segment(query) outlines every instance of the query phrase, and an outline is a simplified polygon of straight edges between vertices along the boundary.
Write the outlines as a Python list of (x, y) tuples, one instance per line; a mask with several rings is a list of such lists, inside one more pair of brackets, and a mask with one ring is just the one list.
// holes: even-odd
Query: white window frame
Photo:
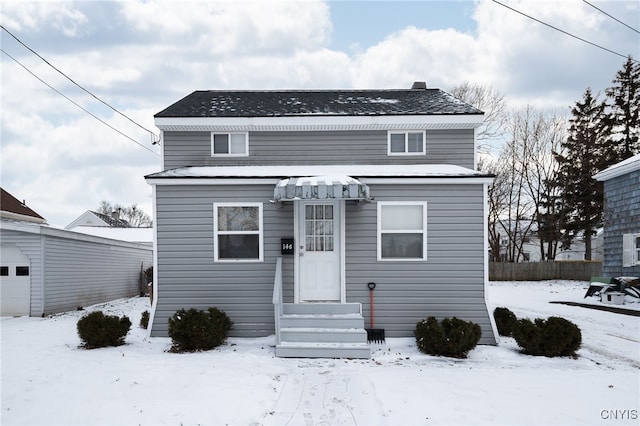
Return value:
[[(427, 201), (382, 201), (377, 203), (377, 260), (387, 262), (406, 262), (427, 261)], [(422, 258), (382, 258), (382, 235), (389, 233), (403, 234), (404, 233), (420, 233), (421, 231), (423, 237), (422, 244)], [(382, 211), (384, 206), (422, 206), (422, 229), (406, 229), (384, 230), (382, 228)]]
[[(249, 139), (248, 132), (211, 132), (210, 139), (211, 137), (211, 157), (245, 157), (249, 155)], [(244, 145), (244, 153), (216, 153), (214, 149), (214, 139), (215, 135), (228, 135), (228, 150), (231, 151), (231, 139), (232, 135), (243, 135), (245, 144)]]
[[(213, 206), (214, 236), (214, 261), (224, 263), (252, 263), (263, 262), (264, 253), (263, 222), (263, 204), (258, 202), (215, 202)], [(218, 226), (218, 207), (258, 207), (258, 213), (259, 227), (258, 231), (219, 231)], [(219, 257), (219, 235), (259, 235), (259, 258), (250, 258), (232, 259)]]
[(640, 246), (636, 245), (636, 240), (640, 237), (640, 233), (633, 234), (623, 234), (623, 267), (632, 267), (640, 264)]
[[(387, 132), (387, 154), (390, 156), (405, 156), (426, 155), (426, 131), (404, 130), (391, 130)], [(422, 135), (422, 150), (417, 152), (408, 152), (408, 134), (418, 133)], [(392, 152), (391, 147), (391, 136), (398, 134), (404, 134), (404, 152)]]

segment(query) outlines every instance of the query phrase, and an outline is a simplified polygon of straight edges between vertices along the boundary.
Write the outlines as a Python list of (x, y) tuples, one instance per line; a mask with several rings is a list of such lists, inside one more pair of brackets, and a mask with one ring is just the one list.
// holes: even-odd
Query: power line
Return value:
[[(159, 137), (152, 131), (143, 126), (103, 100), (75, 81), (70, 77), (52, 64), (33, 49), (27, 45), (2, 25), (0, 27), (19, 43), (43, 61), (48, 65), (67, 79), (76, 86), (115, 112), (128, 120), (137, 126), (151, 134), (153, 138), (153, 144), (155, 144), (159, 141)], [(158, 140), (154, 139), (158, 137)]]
[(82, 110), (105, 125), (118, 133), (124, 137), (132, 141), (143, 148), (156, 155), (160, 155), (159, 154), (137, 141), (103, 120), (74, 101), (55, 88), (50, 85), (30, 70), (24, 65), (0, 47), (0, 52), (4, 53), (7, 56), (23, 68), (30, 74), (52, 90), (69, 101)]
[(630, 58), (627, 56), (604, 47), (589, 41), (549, 24), (517, 10), (511, 7), (496, 0), (492, 0), (493, 2), (498, 4), (510, 10), (528, 18), (544, 25), (569, 36), (593, 46), (626, 59), (631, 59), (632, 62), (640, 63), (637, 59)]
[(593, 8), (599, 11), (607, 16), (634, 31), (640, 35), (640, 31), (636, 29), (625, 23), (599, 8), (594, 5), (586, 0), (582, 1), (587, 4)]

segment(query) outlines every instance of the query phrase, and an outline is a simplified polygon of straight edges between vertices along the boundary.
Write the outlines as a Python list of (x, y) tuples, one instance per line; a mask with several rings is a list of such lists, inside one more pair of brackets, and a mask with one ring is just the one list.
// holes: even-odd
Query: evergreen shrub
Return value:
[(81, 318), (77, 324), (77, 332), (82, 341), (85, 348), (90, 349), (111, 346), (119, 346), (125, 344), (125, 338), (131, 327), (131, 322), (127, 316), (119, 317), (117, 316), (105, 315), (100, 311), (95, 311)]
[(570, 321), (560, 317), (550, 317), (546, 320), (539, 318), (533, 322), (527, 319), (522, 319), (517, 322), (513, 330), (513, 336), (518, 344), (522, 349), (523, 353), (531, 355), (551, 357), (564, 356), (574, 356), (576, 351), (581, 347), (581, 332), (579, 328)]
[(146, 329), (148, 328), (149, 318), (150, 320), (150, 315), (149, 311), (145, 310), (142, 314), (141, 317), (140, 322), (139, 324), (141, 328)]
[(441, 323), (434, 317), (430, 317), (417, 323), (415, 331), (416, 342), (420, 351), (431, 355), (455, 357), (456, 358), (466, 358), (468, 352), (474, 348), (480, 340), (481, 334), (481, 330), (479, 325), (475, 323), (462, 320), (455, 317), (451, 318), (444, 318)]
[(497, 307), (493, 313), (498, 333), (502, 336), (511, 336), (514, 327), (517, 320), (516, 315), (506, 307)]
[(172, 340), (172, 351), (177, 352), (186, 352), (211, 349), (224, 343), (233, 324), (225, 312), (216, 308), (210, 308), (206, 311), (199, 310), (192, 308), (188, 310), (180, 309), (169, 319), (168, 333)]

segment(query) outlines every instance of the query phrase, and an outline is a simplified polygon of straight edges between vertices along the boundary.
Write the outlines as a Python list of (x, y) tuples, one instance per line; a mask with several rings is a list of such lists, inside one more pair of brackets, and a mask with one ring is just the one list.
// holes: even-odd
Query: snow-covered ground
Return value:
[[(371, 360), (305, 359), (280, 359), (274, 357), (274, 338), (246, 339), (231, 338), (226, 345), (207, 352), (182, 354), (167, 353), (171, 339), (146, 337), (146, 331), (137, 327), (142, 311), (149, 309), (148, 298), (126, 299), (45, 318), (1, 318), (1, 425), (127, 425), (132, 424), (237, 425), (540, 425), (545, 424), (640, 425), (640, 318), (547, 302), (552, 301), (582, 301), (588, 283), (571, 281), (546, 281), (542, 282), (492, 282), (488, 290), (490, 309), (506, 305), (520, 317), (564, 316), (582, 329), (583, 343), (578, 359), (533, 357), (520, 354), (513, 339), (501, 337), (499, 346), (479, 346), (464, 360), (428, 356), (418, 352), (413, 338), (390, 338), (383, 344), (375, 344)], [(75, 322), (88, 311), (98, 309), (110, 314), (128, 315), (133, 324), (125, 346), (92, 350), (80, 349)]]

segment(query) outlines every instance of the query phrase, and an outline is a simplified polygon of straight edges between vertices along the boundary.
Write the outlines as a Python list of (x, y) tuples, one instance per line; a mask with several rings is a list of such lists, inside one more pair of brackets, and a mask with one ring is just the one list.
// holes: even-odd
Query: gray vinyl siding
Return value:
[(3, 245), (14, 245), (20, 249), (30, 260), (30, 280), (31, 284), (30, 297), (30, 316), (40, 316), (44, 311), (43, 291), (42, 293), (43, 283), (42, 244), (41, 238), (38, 234), (34, 234), (4, 229), (0, 229), (0, 240)]
[(265, 132), (249, 132), (249, 157), (211, 157), (211, 132), (164, 132), (164, 169), (170, 169), (188, 166), (229, 165), (266, 165), (345, 164), (452, 164), (470, 168), (474, 168), (474, 130), (427, 130), (426, 135), (426, 155), (412, 156), (387, 156), (387, 131), (367, 131)]
[(71, 239), (47, 235), (44, 237), (45, 290), (45, 314), (61, 312), (121, 298), (135, 296), (140, 293), (140, 273), (142, 269), (152, 265), (152, 248), (136, 248), (132, 246)]
[(640, 169), (614, 178), (604, 182), (604, 198), (605, 202), (604, 215), (604, 251), (603, 274), (608, 277), (627, 276), (640, 276), (640, 264), (632, 267), (623, 267), (623, 234), (640, 233)]
[(370, 309), (370, 297), (367, 282), (377, 283), (374, 295), (375, 328), (385, 328), (388, 337), (412, 337), (417, 322), (429, 316), (440, 318), (455, 316), (482, 325), (482, 344), (495, 344), (494, 338), (485, 301), (484, 282), (483, 185), (407, 185), (402, 187), (387, 185), (369, 185), (376, 201), (427, 201), (427, 262), (377, 261), (377, 210), (376, 203), (359, 206), (347, 204), (346, 217), (346, 259), (347, 301), (362, 303), (365, 323), (369, 325)]
[(88, 236), (68, 231), (30, 225), (30, 231), (0, 229), (1, 244), (15, 244), (30, 260), (31, 295), (30, 316), (38, 316), (61, 312), (116, 299), (138, 295), (140, 291), (139, 282), (141, 267), (145, 268), (153, 264), (153, 251), (150, 247), (129, 243)]
[[(431, 315), (439, 317), (454, 316), (479, 323), (483, 332), (482, 343), (495, 344), (484, 296), (483, 186), (470, 184), (410, 185), (369, 185), (376, 202), (366, 204), (346, 203), (345, 220), (346, 292), (347, 302), (362, 302), (367, 325), (369, 313), (369, 291), (365, 285), (371, 281), (376, 282), (376, 328), (386, 328), (389, 337), (412, 336), (417, 321)], [(156, 186), (156, 200), (158, 299), (152, 330), (152, 336), (167, 336), (167, 319), (181, 308), (207, 309), (210, 305), (223, 309), (235, 323), (232, 335), (246, 337), (274, 334), (274, 319), (272, 295), (276, 258), (280, 256), (280, 238), (293, 237), (293, 203), (285, 203), (279, 207), (269, 201), (273, 194), (273, 183), (262, 185), (195, 186)], [(428, 227), (427, 231), (428, 257), (427, 262), (390, 262), (377, 260), (377, 201), (420, 201), (427, 201)], [(264, 263), (214, 263), (213, 202), (262, 202), (264, 217)], [(283, 256), (284, 302), (293, 302), (293, 256)]]
[[(272, 298), (276, 259), (280, 254), (280, 238), (293, 237), (293, 210), (291, 204), (280, 207), (269, 202), (273, 195), (273, 184), (248, 186), (157, 186), (156, 191), (157, 263), (157, 288), (158, 300), (154, 316), (152, 336), (166, 336), (168, 319), (179, 309), (218, 307), (226, 312), (235, 324), (230, 335), (248, 337), (274, 334), (274, 315)], [(264, 252), (264, 262), (223, 263), (214, 261), (213, 202), (263, 202)], [(290, 302), (293, 298), (293, 257), (289, 256), (283, 260), (284, 298)]]

